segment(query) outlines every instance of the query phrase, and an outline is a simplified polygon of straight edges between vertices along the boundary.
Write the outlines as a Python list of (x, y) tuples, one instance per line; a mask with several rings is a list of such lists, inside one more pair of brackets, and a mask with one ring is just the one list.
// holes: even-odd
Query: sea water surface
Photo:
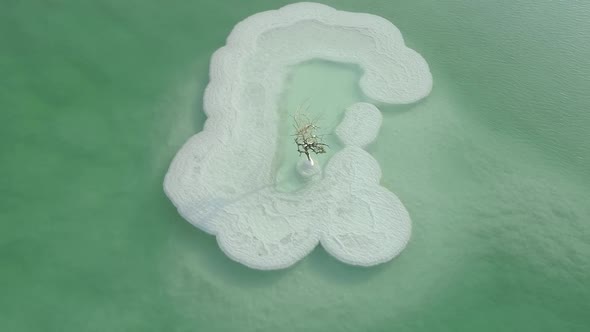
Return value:
[[(180, 146), (203, 127), (202, 96), (208, 80), (209, 59), (237, 22), (257, 12), (281, 7), (290, 1), (255, 0), (89, 1), (58, 0), (52, 1), (3, 1), (0, 5), (0, 171), (0, 331), (587, 331), (590, 321), (590, 93), (590, 3), (576, 0), (503, 2), (447, 0), (321, 1), (340, 10), (373, 13), (387, 18), (401, 30), (408, 46), (422, 54), (429, 63), (435, 81), (431, 96), (411, 106), (379, 106), (385, 117), (377, 141), (368, 148), (383, 170), (382, 184), (398, 195), (413, 217), (413, 233), (408, 248), (393, 261), (373, 268), (357, 268), (340, 263), (319, 248), (291, 269), (271, 272), (251, 270), (230, 260), (219, 249), (214, 238), (184, 222), (162, 191), (162, 182), (169, 163)], [(321, 120), (327, 129), (336, 125), (343, 107), (363, 98), (358, 89), (358, 70), (347, 65), (313, 62), (294, 67), (280, 107), (289, 110), (308, 100), (312, 112), (328, 114)], [(278, 170), (277, 176), (289, 179), (289, 169)]]

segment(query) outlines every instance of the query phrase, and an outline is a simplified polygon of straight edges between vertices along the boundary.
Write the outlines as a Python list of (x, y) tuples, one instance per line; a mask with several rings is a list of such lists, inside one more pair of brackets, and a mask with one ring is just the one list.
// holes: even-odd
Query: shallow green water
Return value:
[[(234, 24), (252, 13), (280, 7), (288, 1), (64, 1), (29, 2), (4, 0), (0, 5), (0, 147), (2, 176), (0, 180), (0, 330), (11, 331), (587, 331), (590, 320), (590, 144), (590, 4), (579, 1), (534, 1), (499, 5), (488, 1), (325, 1), (338, 9), (376, 13), (397, 24), (409, 46), (419, 51), (430, 64), (435, 83), (432, 94), (423, 102), (408, 107), (383, 107), (385, 120), (377, 141), (370, 149), (384, 171), (382, 183), (401, 198), (413, 218), (413, 236), (408, 248), (393, 262), (371, 269), (354, 268), (335, 261), (320, 248), (290, 270), (274, 272), (252, 271), (227, 259), (218, 248), (214, 238), (185, 223), (162, 193), (162, 177), (179, 146), (203, 126), (201, 107), (211, 53), (221, 46)], [(284, 101), (293, 106), (308, 93), (304, 88), (315, 72), (301, 67), (294, 75), (295, 82)], [(332, 68), (342, 78), (331, 93), (351, 98), (355, 72)]]

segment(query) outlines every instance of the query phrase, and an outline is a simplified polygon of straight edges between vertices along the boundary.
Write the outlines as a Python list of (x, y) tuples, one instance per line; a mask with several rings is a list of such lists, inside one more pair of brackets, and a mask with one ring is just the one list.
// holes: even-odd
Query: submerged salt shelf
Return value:
[(215, 235), (221, 248), (229, 257), (252, 268), (275, 269), (288, 267), (304, 257), (320, 242), (335, 258), (350, 264), (368, 266), (388, 261), (400, 253), (409, 240), (411, 228), (409, 215), (398, 198), (379, 184), (381, 171), (377, 161), (362, 148), (375, 139), (381, 123), (381, 114), (373, 104), (359, 103), (350, 106), (335, 132), (345, 148), (333, 154), (327, 165), (293, 165), (308, 181), (304, 188), (290, 193), (278, 191), (272, 163), (278, 139), (279, 115), (277, 107), (290, 66), (314, 59), (356, 64), (364, 71), (359, 83), (363, 92), (369, 99), (384, 103), (399, 104), (415, 102), (429, 94), (432, 86), (432, 78), (426, 62), (419, 54), (405, 46), (399, 30), (388, 21), (375, 15), (338, 11), (328, 6), (311, 3), (301, 3), (286, 6), (278, 10), (258, 13), (237, 24), (227, 40), (227, 45), (216, 51), (211, 60), (210, 81), (205, 93), (204, 108), (208, 118), (203, 131), (191, 137), (176, 155), (165, 178), (164, 189), (183, 217), (202, 230)]

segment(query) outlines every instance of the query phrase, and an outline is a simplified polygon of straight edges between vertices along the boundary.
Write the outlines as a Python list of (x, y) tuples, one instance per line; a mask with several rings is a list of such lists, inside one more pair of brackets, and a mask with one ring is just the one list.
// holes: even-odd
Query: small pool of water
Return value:
[(359, 67), (354, 65), (316, 60), (294, 66), (287, 80), (285, 89), (278, 108), (280, 115), (279, 140), (274, 162), (278, 189), (284, 191), (291, 191), (301, 187), (305, 182), (298, 174), (296, 170), (297, 161), (306, 157), (297, 153), (297, 147), (294, 141), (295, 121), (311, 121), (319, 127), (318, 134), (323, 136), (323, 141), (329, 145), (327, 153), (318, 155), (312, 154), (312, 158), (322, 167), (327, 163), (332, 155), (341, 149), (341, 144), (333, 132), (342, 119), (345, 109), (353, 103), (366, 100), (358, 84), (362, 73)]

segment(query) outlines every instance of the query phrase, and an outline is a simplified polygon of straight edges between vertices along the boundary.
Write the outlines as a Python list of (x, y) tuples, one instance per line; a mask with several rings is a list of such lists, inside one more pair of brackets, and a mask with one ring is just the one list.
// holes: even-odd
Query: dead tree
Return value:
[(299, 115), (299, 119), (293, 117), (294, 121), (295, 134), (293, 135), (299, 154), (305, 154), (305, 155), (312, 166), (314, 163), (310, 155), (311, 152), (318, 154), (326, 153), (326, 148), (330, 147), (322, 141), (323, 136), (316, 133), (319, 128), (314, 122), (310, 121), (308, 117)]

